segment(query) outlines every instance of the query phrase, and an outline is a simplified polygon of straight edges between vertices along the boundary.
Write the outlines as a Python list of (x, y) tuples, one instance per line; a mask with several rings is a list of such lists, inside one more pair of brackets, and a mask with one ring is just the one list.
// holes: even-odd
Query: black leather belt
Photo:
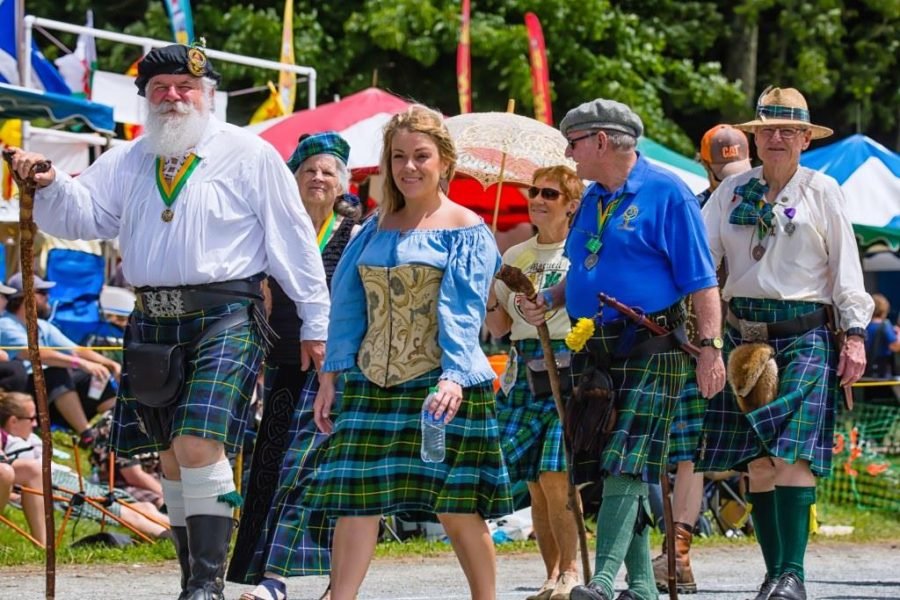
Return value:
[(827, 310), (823, 307), (815, 311), (793, 319), (768, 323), (751, 321), (740, 319), (729, 309), (726, 318), (728, 325), (738, 331), (744, 342), (765, 341), (772, 339), (797, 336), (824, 325), (828, 322)]
[(237, 299), (249, 299), (255, 302), (262, 302), (261, 283), (264, 275), (256, 275), (249, 278), (209, 284), (177, 287), (146, 287), (136, 288), (136, 310), (150, 317), (173, 317), (221, 306), (233, 302)]

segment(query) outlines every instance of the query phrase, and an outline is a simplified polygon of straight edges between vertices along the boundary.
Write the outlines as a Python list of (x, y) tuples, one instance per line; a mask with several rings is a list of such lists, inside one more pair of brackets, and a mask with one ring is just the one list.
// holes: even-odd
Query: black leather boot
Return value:
[(187, 527), (183, 526), (171, 526), (172, 539), (175, 548), (181, 571), (181, 591), (178, 600), (186, 600), (188, 597), (187, 586), (190, 575), (190, 564)]
[(196, 515), (186, 518), (190, 556), (190, 577), (188, 581), (188, 594), (185, 600), (224, 600), (224, 572), (233, 526), (233, 519), (228, 517), (205, 515)]

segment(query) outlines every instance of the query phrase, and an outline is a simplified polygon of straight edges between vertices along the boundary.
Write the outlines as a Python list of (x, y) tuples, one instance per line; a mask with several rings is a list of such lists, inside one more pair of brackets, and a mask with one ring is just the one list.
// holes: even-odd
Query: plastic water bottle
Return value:
[(429, 407), (434, 397), (438, 393), (438, 389), (435, 385), (430, 391), (423, 403), (422, 409), (421, 426), (422, 434), (421, 453), (421, 457), (424, 462), (433, 463), (442, 463), (445, 457), (445, 424), (442, 416), (440, 419), (435, 419), (429, 410)]

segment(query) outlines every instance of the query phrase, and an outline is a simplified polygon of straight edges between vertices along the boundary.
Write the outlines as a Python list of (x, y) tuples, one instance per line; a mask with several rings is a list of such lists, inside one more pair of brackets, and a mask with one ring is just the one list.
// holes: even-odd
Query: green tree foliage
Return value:
[[(900, 70), (898, 66), (900, 2), (893, 0), (474, 0), (472, 7), (472, 89), (474, 110), (504, 110), (508, 98), (516, 99), (518, 113), (530, 114), (533, 108), (524, 14), (536, 12), (543, 26), (550, 69), (554, 118), (558, 121), (571, 106), (596, 97), (610, 97), (630, 104), (643, 118), (650, 136), (689, 155), (703, 131), (716, 122), (750, 118), (758, 93), (768, 84), (797, 87), (808, 97), (814, 118), (844, 135), (860, 130), (892, 146), (900, 147)], [(373, 84), (455, 115), (458, 111), (455, 59), (459, 28), (460, 0), (295, 0), (294, 11), (296, 62), (316, 67), (319, 102), (354, 92)], [(206, 37), (210, 47), (247, 55), (278, 59), (283, 0), (194, 2), (194, 11), (195, 32)], [(88, 6), (94, 9), (97, 27), (162, 39), (171, 38), (168, 21), (161, 0), (113, 0), (100, 5), (89, 0), (27, 0), (27, 12), (79, 24)], [(264, 85), (275, 73), (236, 65), (220, 65), (226, 89), (233, 90)], [(141, 54), (138, 48), (98, 41), (102, 69), (122, 72)], [(233, 120), (245, 119), (266, 96), (261, 93), (231, 98), (228, 109)], [(298, 90), (297, 108), (306, 103), (302, 85)], [(74, 45), (74, 36), (59, 35), (64, 44)], [(52, 57), (58, 52), (49, 46), (46, 53)]]

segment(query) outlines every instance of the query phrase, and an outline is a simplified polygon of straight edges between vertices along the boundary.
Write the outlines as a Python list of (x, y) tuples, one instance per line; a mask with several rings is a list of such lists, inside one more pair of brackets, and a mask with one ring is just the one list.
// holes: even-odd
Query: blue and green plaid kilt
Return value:
[[(81, 482), (75, 472), (55, 468), (50, 471), (55, 496), (63, 497), (69, 500), (65, 502), (54, 500), (54, 505), (57, 510), (64, 513), (68, 508), (73, 495), (79, 492), (82, 485), (84, 495), (99, 504), (116, 517), (121, 517), (123, 508), (120, 503), (134, 503), (138, 500), (127, 492), (119, 488), (113, 488), (114, 495), (119, 502), (115, 502), (107, 506), (105, 504), (106, 496), (109, 490), (108, 486), (99, 484), (82, 478)], [(77, 503), (73, 504), (71, 516), (74, 520), (82, 517), (101, 522), (104, 518), (109, 522), (116, 524), (93, 505), (87, 502)]]
[(436, 385), (442, 370), (436, 369), (392, 388), (383, 388), (369, 381), (356, 367), (345, 372), (344, 391), (334, 429), (318, 468), (303, 497), (303, 505), (311, 510), (325, 512), (331, 516), (359, 516), (403, 513), (430, 514), (455, 513), (478, 513), (484, 518), (495, 518), (513, 511), (509, 478), (501, 454), (491, 381), (463, 389), (463, 398), (458, 413), (446, 427), (446, 457), (442, 463), (426, 463), (420, 458), (422, 405), (432, 386)]
[[(616, 394), (615, 405), (617, 412), (615, 425), (600, 458), (578, 454), (573, 458), (575, 482), (596, 481), (606, 476), (633, 475), (649, 483), (656, 483), (666, 468), (668, 457), (669, 434), (675, 406), (692, 363), (688, 355), (681, 350), (673, 350), (652, 355), (611, 361), (609, 371)], [(589, 342), (589, 347), (601, 348), (610, 353), (614, 352), (619, 342), (619, 336), (606, 336), (601, 327)], [(590, 354), (580, 352), (578, 363), (595, 360)]]
[[(696, 466), (697, 470), (718, 471), (745, 467), (750, 460), (765, 456), (773, 456), (792, 463), (802, 460), (809, 461), (813, 474), (826, 477), (831, 471), (835, 403), (839, 388), (836, 370), (837, 357), (832, 333), (824, 325), (801, 335), (768, 340), (775, 350), (779, 374), (778, 395), (774, 401), (746, 415), (738, 407), (731, 386), (709, 401)], [(773, 322), (793, 319), (819, 309), (821, 305), (815, 303), (764, 299), (734, 298), (730, 306), (737, 317), (752, 321)], [(742, 341), (739, 332), (728, 326), (725, 338), (725, 357)]]
[[(516, 380), (508, 395), (499, 389), (496, 396), (497, 416), (502, 450), (511, 481), (537, 481), (541, 472), (566, 472), (565, 451), (560, 423), (552, 393), (537, 397), (532, 394), (527, 379), (527, 360), (544, 357), (540, 339), (527, 339), (514, 342), (518, 357)], [(553, 346), (554, 352), (568, 351), (563, 341), (554, 341)]]
[[(290, 445), (283, 459), (276, 494), (267, 517), (256, 537), (257, 543), (250, 561), (244, 568), (239, 583), (258, 584), (266, 571), (285, 577), (324, 575), (330, 573), (330, 551), (333, 522), (319, 512), (311, 512), (303, 507), (300, 501), (321, 459), (328, 436), (318, 430), (313, 419), (313, 406), (318, 387), (318, 379), (314, 371), (309, 371), (290, 424)], [(335, 400), (335, 407), (340, 403), (339, 395)], [(334, 407), (332, 414), (338, 412)]]
[[(256, 325), (249, 321), (226, 330), (211, 338), (205, 339), (200, 346), (188, 349), (188, 359), (183, 390), (175, 408), (171, 436), (192, 435), (224, 443), (228, 453), (237, 452), (241, 446), (252, 394), (265, 351), (261, 337)], [(247, 310), (248, 302), (238, 302), (177, 317), (152, 318), (135, 313), (141, 340), (148, 343), (187, 343), (218, 319), (237, 311)], [(156, 443), (147, 436), (135, 408), (137, 401), (131, 394), (126, 370), (123, 374), (115, 409), (111, 445), (119, 455), (126, 457), (148, 452), (164, 450), (169, 446)]]
[(682, 390), (680, 398), (676, 403), (670, 433), (670, 440), (668, 461), (671, 466), (683, 461), (693, 461), (699, 442), (705, 413), (707, 406), (707, 401), (700, 393), (695, 370), (690, 370)]

